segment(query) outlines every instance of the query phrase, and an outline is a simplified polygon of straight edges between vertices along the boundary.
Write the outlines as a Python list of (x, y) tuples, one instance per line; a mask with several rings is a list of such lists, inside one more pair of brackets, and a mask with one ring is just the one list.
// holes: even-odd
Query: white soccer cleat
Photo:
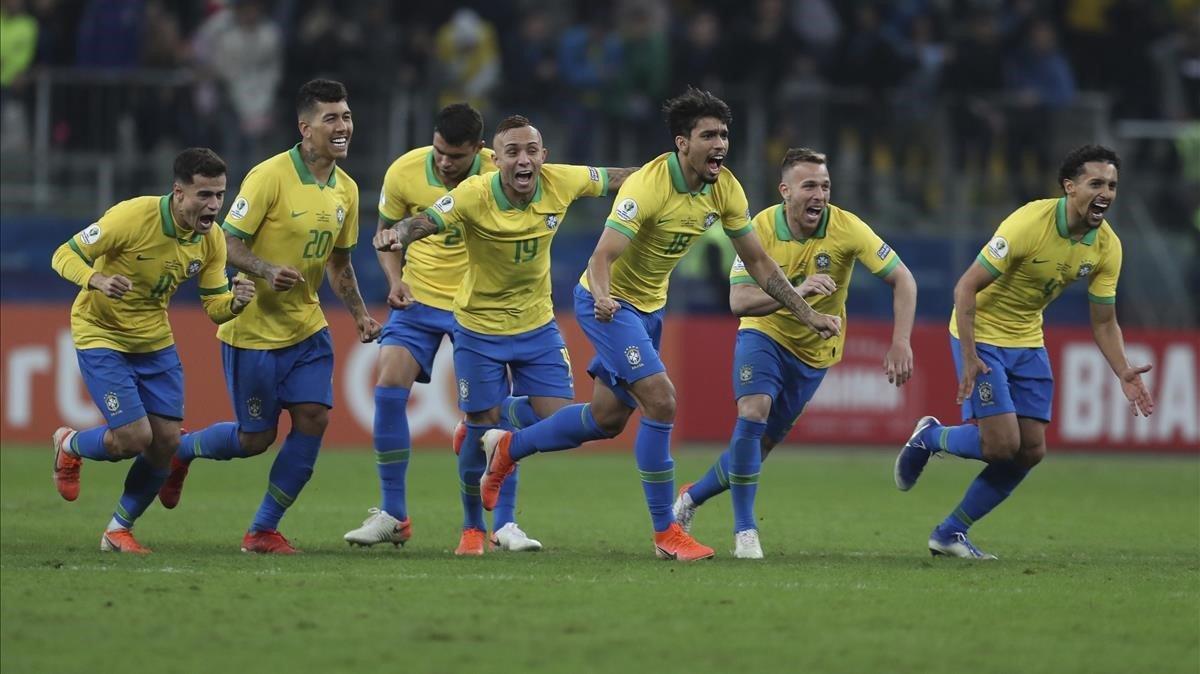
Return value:
[(373, 507), (369, 509), (369, 516), (363, 522), (362, 526), (345, 534), (344, 539), (352, 546), (357, 545), (369, 547), (379, 543), (391, 543), (397, 546), (403, 546), (411, 537), (411, 523), (409, 518), (403, 521), (397, 519), (381, 509)]
[(945, 532), (939, 526), (933, 530), (927, 543), (932, 556), (945, 556), (978, 560), (997, 560), (996, 556), (978, 549), (963, 532)]
[(530, 551), (540, 551), (543, 547), (540, 541), (531, 538), (517, 526), (516, 522), (509, 522), (492, 534), (490, 541), (495, 549), (517, 552)]
[(677, 497), (672, 506), (672, 511), (673, 519), (685, 533), (690, 533), (694, 517), (699, 506), (695, 505), (687, 490), (693, 485), (689, 483), (681, 486)]
[(761, 546), (758, 533), (756, 529), (741, 530), (735, 534), (735, 544), (734, 557), (741, 559), (762, 559), (764, 556)]

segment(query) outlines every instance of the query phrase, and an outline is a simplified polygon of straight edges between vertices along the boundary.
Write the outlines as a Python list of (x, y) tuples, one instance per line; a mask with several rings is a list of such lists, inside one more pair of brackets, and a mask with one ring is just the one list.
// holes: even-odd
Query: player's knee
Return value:
[(1027, 469), (1031, 469), (1040, 463), (1046, 455), (1047, 449), (1044, 443), (1023, 447), (1016, 458), (1016, 462), (1023, 467)]
[(738, 417), (750, 421), (761, 423), (765, 423), (770, 413), (772, 400), (768, 395), (750, 395), (739, 398), (737, 402), (737, 407)]
[(298, 406), (292, 410), (294, 427), (302, 433), (312, 436), (322, 436), (328, 427), (329, 409), (321, 405), (314, 405)]
[(1013, 461), (1020, 452), (1020, 444), (1019, 437), (1011, 437), (1007, 435), (996, 435), (988, 437), (981, 437), (981, 450), (984, 458), (990, 462)]
[(272, 429), (268, 431), (253, 433), (239, 432), (239, 442), (243, 450), (247, 456), (254, 456), (266, 452), (276, 439), (276, 431)]
[(643, 408), (643, 414), (652, 420), (665, 423), (673, 423), (676, 412), (676, 393), (675, 388), (668, 378), (663, 377), (650, 386), (643, 387), (639, 394), (639, 401)]
[(145, 452), (151, 448), (154, 438), (149, 422), (144, 418), (133, 423), (110, 430), (113, 440), (112, 454), (119, 458), (132, 458)]
[(592, 413), (597, 425), (604, 434), (610, 437), (614, 437), (623, 431), (631, 414), (631, 410), (623, 407), (618, 409), (615, 405), (611, 408), (593, 405), (592, 409)]

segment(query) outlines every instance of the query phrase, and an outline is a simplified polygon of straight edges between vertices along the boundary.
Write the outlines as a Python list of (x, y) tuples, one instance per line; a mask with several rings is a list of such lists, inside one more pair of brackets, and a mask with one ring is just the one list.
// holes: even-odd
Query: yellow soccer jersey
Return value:
[[(231, 308), (233, 298), (225, 272), (226, 246), (223, 234), (214, 228), (204, 235), (177, 230), (170, 208), (171, 195), (139, 197), (116, 204), (97, 221), (61, 245), (53, 255), (52, 266), (60, 275), (83, 288), (74, 302), (71, 313), (71, 330), (76, 349), (107, 348), (126, 353), (146, 353), (171, 346), (174, 342), (166, 311), (171, 297), (181, 282), (199, 275), (199, 290), (205, 310), (215, 322), (226, 322), (234, 317)], [(120, 299), (112, 299), (88, 287), (88, 281), (95, 272), (128, 277), (133, 287)]]
[[(769, 256), (777, 262), (793, 285), (798, 285), (809, 276), (820, 273), (829, 275), (838, 287), (832, 295), (807, 298), (817, 312), (841, 317), (843, 332), (833, 339), (824, 340), (784, 307), (767, 316), (742, 318), (738, 329), (753, 329), (766, 334), (811, 367), (828, 368), (841, 360), (845, 338), (846, 300), (855, 260), (859, 261), (875, 276), (885, 278), (901, 261), (899, 256), (864, 222), (852, 213), (832, 205), (828, 205), (813, 236), (806, 239), (794, 239), (786, 221), (785, 209), (782, 204), (767, 208), (754, 217), (753, 226)], [(739, 257), (731, 267), (730, 284), (756, 284)]]
[[(1115, 302), (1117, 282), (1122, 260), (1121, 242), (1106, 220), (1098, 228), (1089, 230), (1078, 243), (1069, 239), (1065, 198), (1033, 201), (1018, 209), (1006, 219), (976, 258), (997, 280), (978, 294), (975, 322), (975, 341), (1002, 347), (1039, 347), (1043, 345), (1042, 311), (1069, 284), (1084, 278), (1088, 278), (1088, 297), (1093, 303), (1111, 304)], [(951, 334), (958, 336), (956, 316), (953, 312), (949, 323)]]
[(469, 257), (466, 276), (459, 285), (454, 304), (455, 317), (459, 324), (472, 331), (493, 335), (510, 335), (530, 331), (553, 320), (550, 271), (550, 244), (571, 203), (581, 197), (607, 195), (608, 176), (605, 168), (547, 164), (542, 166), (533, 200), (522, 209), (512, 204), (502, 190), (499, 173), (469, 178), (425, 211), (439, 225), (439, 232), (461, 227)]
[(268, 281), (255, 277), (256, 297), (244, 312), (243, 320), (224, 325), (218, 331), (219, 340), (236, 347), (254, 349), (275, 349), (287, 347), (302, 341), (327, 325), (319, 303), (318, 290), (324, 279), (326, 263), (333, 249), (351, 251), (356, 245), (358, 234), (359, 188), (344, 170), (335, 166), (326, 184), (319, 184), (303, 162), (298, 145), (259, 164), (248, 173), (223, 225), (224, 231), (245, 241), (252, 253), (270, 264), (293, 267), (303, 275), (305, 281), (282, 293), (274, 291)]
[[(614, 229), (631, 239), (630, 245), (612, 265), (610, 290), (613, 297), (628, 302), (643, 312), (657, 311), (665, 305), (670, 273), (698, 237), (719, 221), (729, 237), (735, 238), (750, 232), (748, 204), (744, 190), (731, 171), (723, 167), (715, 184), (707, 184), (698, 192), (689, 192), (677, 155), (671, 152), (655, 158), (629, 177), (619, 190), (614, 207), (606, 222), (606, 227)], [(580, 282), (589, 291), (586, 270)]]
[[(451, 310), (455, 294), (467, 271), (467, 252), (461, 229), (455, 227), (415, 242), (407, 249), (403, 279), (419, 302), (444, 310)], [(423, 211), (448, 192), (435, 170), (432, 147), (426, 146), (406, 153), (392, 163), (385, 176), (379, 204), (379, 215), (385, 222), (393, 223)], [(484, 174), (496, 171), (493, 150), (484, 148), (475, 158), (468, 176)]]

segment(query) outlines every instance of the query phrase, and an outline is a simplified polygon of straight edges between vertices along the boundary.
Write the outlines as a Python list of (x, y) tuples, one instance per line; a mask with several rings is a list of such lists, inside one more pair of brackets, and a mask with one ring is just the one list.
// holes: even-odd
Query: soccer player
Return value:
[(259, 299), (240, 320), (218, 329), (227, 386), (234, 406), (236, 422), (222, 422), (184, 436), (160, 498), (166, 508), (177, 505), (190, 462), (196, 458), (226, 460), (262, 454), (275, 440), (280, 412), (287, 408), (293, 425), (270, 470), (268, 489), (240, 547), (244, 552), (292, 554), (297, 550), (277, 531), (278, 523), (311, 477), (332, 405), (333, 348), (328, 328), (317, 293), (327, 271), (331, 286), (354, 318), (361, 342), (377, 339), (381, 326), (369, 315), (360, 294), (350, 255), (358, 240), (358, 186), (336, 162), (346, 157), (354, 127), (345, 87), (339, 82), (317, 79), (302, 85), (297, 98), (298, 128), (303, 139), (296, 146), (257, 165), (247, 175), (223, 225), (228, 246), (230, 264), (254, 280)]
[(753, 279), (772, 297), (825, 339), (840, 333), (840, 318), (817, 313), (807, 304), (762, 247), (750, 224), (746, 194), (732, 173), (723, 166), (729, 146), (728, 130), (731, 114), (727, 105), (710, 93), (692, 88), (666, 103), (664, 111), (676, 148), (644, 165), (623, 186), (575, 294), (576, 319), (598, 353), (588, 368), (595, 381), (592, 404), (569, 406), (534, 426), (517, 432), (496, 431), (483, 438), (488, 462), (483, 488), (485, 508), (490, 505), (517, 461), (537, 451), (558, 451), (619, 433), (638, 406), (643, 412), (635, 444), (635, 455), (653, 525), (656, 552), (661, 558), (689, 561), (711, 557), (714, 550), (697, 542), (673, 520), (674, 472), (669, 446), (675, 411), (675, 391), (658, 353), (669, 275), (698, 235), (720, 223)]
[[(544, 163), (548, 154), (539, 131), (523, 116), (509, 116), (498, 125), (493, 141), (498, 172), (468, 178), (424, 211), (375, 234), (376, 250), (404, 250), (415, 240), (437, 233), (461, 231), (468, 251), (468, 268), (454, 299), (454, 358), (460, 409), (467, 414), (466, 431), (458, 459), (465, 521), (457, 555), (483, 555), (485, 538), (480, 486), (485, 460), (480, 441), (486, 431), (499, 427), (501, 404), (509, 395), (528, 396), (533, 413), (544, 418), (569, 403), (574, 394), (568, 353), (554, 318), (551, 295), (549, 246), (571, 203), (584, 196), (606, 196), (610, 188), (619, 188), (633, 169), (601, 168)], [(497, 492), (487, 509), (495, 507)]]
[(959, 505), (932, 532), (927, 544), (932, 554), (978, 559), (996, 559), (975, 547), (966, 535), (970, 527), (1004, 501), (1046, 454), (1045, 430), (1051, 418), (1053, 379), (1043, 340), (1042, 311), (1068, 284), (1087, 279), (1093, 337), (1117, 378), (1134, 415), (1149, 416), (1155, 404), (1140, 376), (1152, 367), (1130, 365), (1115, 311), (1116, 288), (1122, 260), (1121, 243), (1104, 216), (1116, 198), (1120, 162), (1116, 153), (1104, 146), (1084, 145), (1067, 154), (1058, 173), (1064, 197), (1032, 201), (1010, 214), (956, 284), (950, 328), (952, 353), (960, 380), (956, 400), (962, 407), (963, 425), (945, 426), (932, 416), (922, 417), (895, 462), (895, 485), (904, 492), (913, 487), (931, 456), (942, 451), (988, 464), (971, 484)]
[(82, 287), (71, 310), (71, 331), (83, 380), (107, 423), (81, 431), (62, 426), (53, 433), (55, 485), (62, 498), (73, 502), (79, 495), (82, 458), (112, 462), (133, 458), (118, 505), (99, 543), (102, 551), (147, 554), (151, 552), (133, 537), (132, 526), (153, 500), (167, 476), (170, 462), (180, 443), (180, 424), (184, 414), (182, 369), (167, 316), (168, 303), (181, 282), (198, 276), (199, 292), (205, 311), (215, 323), (225, 323), (243, 312), (254, 296), (254, 284), (236, 279), (231, 285), (225, 275), (226, 245), (223, 236), (213, 228), (226, 192), (226, 165), (208, 148), (189, 148), (175, 157), (173, 190), (165, 196), (143, 196), (118, 203), (55, 251), (51, 265), (60, 276)]
[[(412, 535), (406, 500), (406, 476), (411, 449), (406, 406), (413, 382), (429, 383), (435, 355), (445, 335), (453, 339), (454, 316), (452, 310), (454, 295), (467, 271), (467, 251), (461, 228), (456, 227), (418, 241), (405, 250), (406, 265), (398, 252), (376, 252), (389, 282), (388, 302), (391, 310), (380, 339), (379, 372), (375, 391), (374, 444), (382, 498), (360, 527), (345, 534), (344, 539), (351, 544), (369, 546), (387, 541), (402, 546)], [(387, 170), (380, 198), (377, 232), (391, 227), (399, 220), (422, 212), (468, 177), (495, 172), (494, 151), (484, 148), (482, 114), (464, 102), (445, 107), (436, 117), (432, 145), (413, 150), (399, 157)], [(490, 542), (500, 550), (537, 551), (542, 543), (526, 535), (514, 522), (517, 480), (506, 485), (495, 512)], [(530, 423), (536, 420), (527, 397), (506, 399), (503, 408), (511, 412), (518, 429), (523, 417)], [(466, 430), (461, 421), (454, 432), (456, 454)], [(505, 426), (511, 414), (503, 414), (500, 423)]]
[[(689, 531), (697, 508), (712, 497), (729, 489), (733, 502), (736, 558), (758, 559), (763, 557), (756, 524), (754, 505), (761, 462), (785, 438), (831, 367), (842, 359), (846, 334), (824, 341), (754, 283), (741, 259), (736, 259), (730, 273), (730, 307), (741, 320), (736, 342), (732, 382), (737, 405), (737, 419), (729, 447), (697, 484), (684, 486), (673, 506), (673, 516), (684, 531)], [(889, 382), (901, 387), (909, 378), (914, 364), (910, 341), (918, 290), (912, 275), (893, 249), (855, 215), (830, 203), (831, 183), (825, 155), (806, 148), (788, 150), (783, 159), (780, 192), (784, 201), (759, 212), (752, 224), (767, 251), (803, 296), (815, 298), (813, 309), (845, 319), (845, 305), (855, 259), (893, 288), (894, 320), (892, 342), (883, 359), (883, 371)]]

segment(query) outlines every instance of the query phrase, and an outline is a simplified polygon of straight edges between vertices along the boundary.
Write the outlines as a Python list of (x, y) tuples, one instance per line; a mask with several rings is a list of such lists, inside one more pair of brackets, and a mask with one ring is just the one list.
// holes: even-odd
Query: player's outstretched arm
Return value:
[(1151, 365), (1134, 366), (1129, 363), (1126, 355), (1123, 335), (1117, 320), (1114, 304), (1090, 303), (1090, 318), (1094, 339), (1113, 371), (1120, 380), (1123, 392), (1130, 404), (1130, 410), (1136, 416), (1149, 416), (1154, 411), (1154, 401), (1140, 375), (1151, 370)]
[(282, 292), (289, 290), (297, 284), (306, 282), (303, 276), (296, 268), (285, 266), (274, 265), (263, 260), (254, 254), (242, 239), (227, 232), (225, 236), (227, 252), (227, 257), (229, 265), (247, 274), (267, 280), (275, 291)]
[(911, 376), (913, 368), (913, 355), (911, 345), (911, 335), (914, 322), (917, 294), (917, 286), (911, 271), (901, 262), (882, 279), (893, 287), (893, 334), (891, 344), (885, 356), (883, 366), (889, 382), (899, 386), (907, 382)]
[[(784, 307), (756, 284), (744, 283), (735, 283), (730, 286), (730, 307), (733, 314), (739, 317), (749, 317), (766, 316)], [(828, 296), (837, 291), (836, 282), (828, 275), (819, 273), (806, 278), (794, 289), (803, 297)]]
[(373, 246), (378, 251), (401, 251), (415, 241), (439, 232), (439, 225), (425, 213), (419, 213), (413, 216), (404, 219), (387, 228), (379, 229), (373, 239)]
[(350, 255), (348, 250), (335, 249), (330, 254), (326, 267), (331, 286), (355, 320), (361, 342), (367, 343), (377, 339), (381, 331), (381, 325), (369, 315), (360, 292)]
[(611, 321), (620, 305), (611, 297), (611, 267), (630, 243), (631, 239), (623, 233), (606, 226), (588, 263), (587, 272), (588, 287), (594, 298), (594, 315), (597, 320), (603, 322)]
[(956, 315), (956, 325), (958, 332), (963, 363), (963, 371), (955, 403), (960, 404), (971, 395), (976, 377), (979, 373), (989, 373), (990, 369), (979, 357), (976, 346), (974, 324), (977, 294), (993, 282), (995, 277), (976, 259), (960, 278), (954, 289), (954, 304)]
[(605, 168), (608, 178), (608, 194), (615, 194), (631, 174), (637, 171), (640, 167), (617, 168), (609, 167)]
[[(60, 276), (86, 290), (96, 289), (111, 299), (119, 299), (132, 289), (132, 280), (122, 275), (106, 275), (94, 270), (91, 261), (103, 255), (113, 255), (115, 236), (102, 237), (93, 235), (94, 240), (90, 243), (79, 234), (56, 248), (52, 257), (51, 266)], [(94, 227), (96, 232), (100, 231), (100, 223), (94, 223), (84, 232), (90, 232)], [(83, 239), (82, 245), (77, 239)]]
[(788, 280), (779, 266), (764, 250), (756, 234), (752, 231), (744, 235), (731, 239), (736, 252), (745, 265), (747, 270), (763, 291), (789, 310), (802, 322), (827, 339), (840, 333), (841, 327), (840, 318), (816, 312), (801, 296)]

